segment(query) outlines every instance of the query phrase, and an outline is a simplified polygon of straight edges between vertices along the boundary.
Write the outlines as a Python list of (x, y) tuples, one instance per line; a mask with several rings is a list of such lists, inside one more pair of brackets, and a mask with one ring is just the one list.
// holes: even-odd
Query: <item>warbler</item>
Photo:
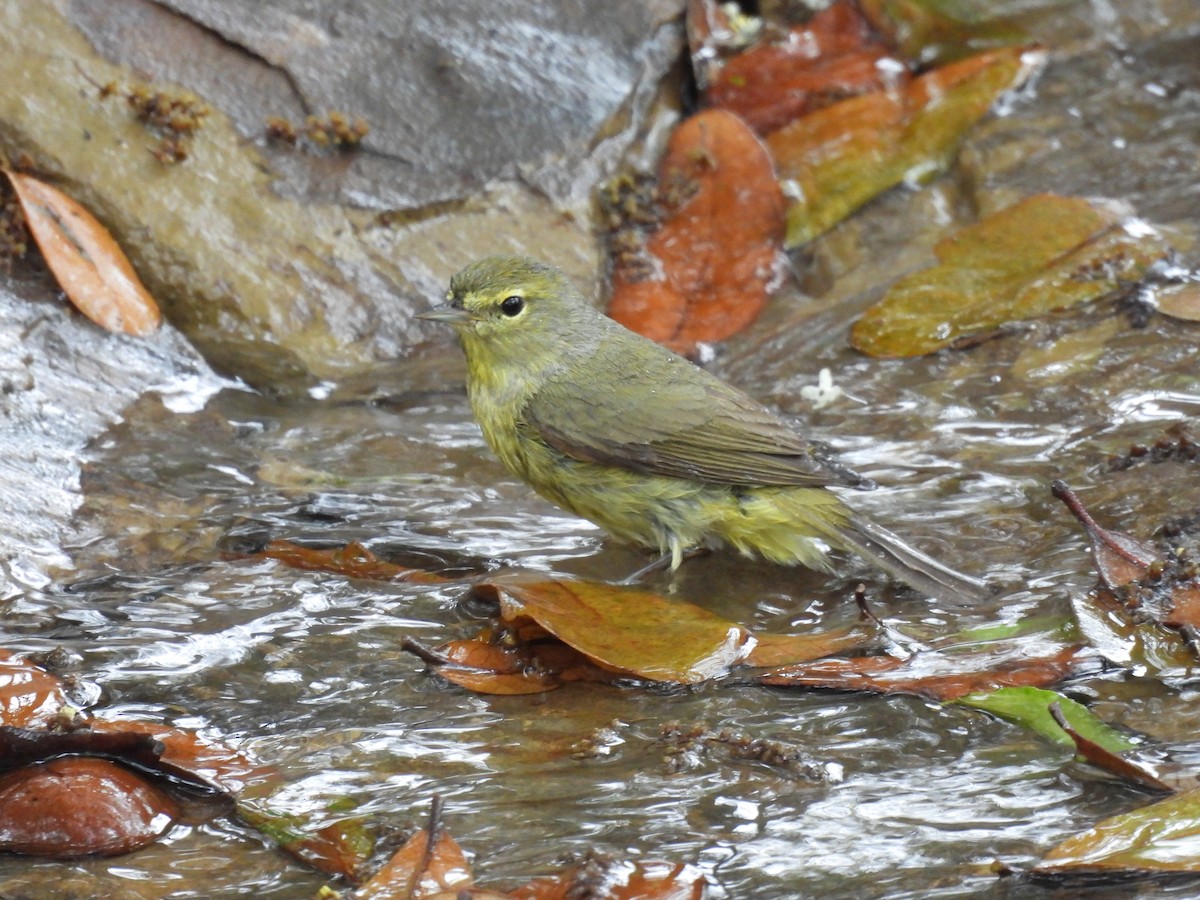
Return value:
[(627, 329), (593, 308), (560, 270), (530, 258), (498, 256), (474, 262), (452, 277), (445, 304), (417, 316), (453, 325), (466, 355), (469, 402), (486, 441), (506, 467), (545, 498), (597, 525), (620, 540), (661, 554), (674, 571), (690, 550), (729, 546), (750, 557), (830, 571), (830, 549), (855, 551), (919, 591), (935, 597), (980, 598), (986, 594), (984, 583), (951, 570), (853, 509), (828, 487), (869, 488), (874, 484), (835, 461), (750, 396), (663, 347)]

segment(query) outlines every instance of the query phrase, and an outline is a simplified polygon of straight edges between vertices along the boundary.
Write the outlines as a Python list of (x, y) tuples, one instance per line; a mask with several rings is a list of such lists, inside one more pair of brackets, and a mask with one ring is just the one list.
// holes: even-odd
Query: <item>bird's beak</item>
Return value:
[(471, 317), (470, 312), (460, 307), (445, 304), (415, 315), (414, 318), (453, 324), (460, 324), (469, 321)]

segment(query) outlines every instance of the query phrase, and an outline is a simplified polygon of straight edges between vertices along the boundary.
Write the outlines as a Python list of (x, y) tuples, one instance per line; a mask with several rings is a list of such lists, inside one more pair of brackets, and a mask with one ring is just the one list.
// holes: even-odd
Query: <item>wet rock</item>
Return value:
[[(218, 368), (264, 386), (357, 378), (400, 356), (430, 333), (410, 318), (443, 291), (448, 275), (475, 257), (493, 252), (538, 252), (577, 274), (595, 272), (597, 252), (583, 206), (592, 185), (640, 134), (660, 80), (680, 47), (679, 2), (582, 5), (474, 4), (381, 4), (362, 14), (341, 6), (303, 18), (271, 3), (250, 23), (237, 4), (115, 2), (7, 4), (0, 8), (0, 151), (14, 159), (27, 154), (34, 171), (55, 181), (96, 213), (120, 241), (166, 314)], [(139, 80), (135, 71), (177, 80), (214, 108), (188, 142), (186, 161), (166, 166), (153, 156), (161, 136), (148, 133), (120, 95)], [(267, 147), (261, 138), (266, 117), (335, 109), (370, 120), (368, 143), (356, 153), (323, 152), (310, 158), (295, 149)], [(61, 12), (86, 29), (102, 56)], [(318, 203), (332, 198), (376, 211)], [(100, 88), (112, 82), (119, 93), (102, 99)], [(126, 61), (133, 69), (115, 67), (104, 55)]]
[(170, 409), (181, 412), (197, 409), (222, 383), (176, 329), (167, 326), (146, 339), (107, 333), (68, 308), (48, 278), (30, 275), (0, 279), (0, 508), (5, 511), (0, 533), (0, 596), (47, 584), (47, 568), (70, 566), (62, 548), (65, 538), (79, 539), (72, 517), (80, 502), (79, 479), (88, 442), (121, 417), (123, 408), (142, 395), (156, 392)]

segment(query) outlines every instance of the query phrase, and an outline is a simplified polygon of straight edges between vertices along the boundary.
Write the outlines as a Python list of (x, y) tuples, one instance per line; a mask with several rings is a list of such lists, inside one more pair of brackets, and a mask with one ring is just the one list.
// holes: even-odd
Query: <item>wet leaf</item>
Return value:
[(572, 867), (559, 875), (536, 879), (509, 892), (512, 900), (570, 900), (577, 897), (602, 897), (606, 900), (700, 900), (705, 894), (705, 878), (695, 867), (686, 864), (657, 861), (624, 861), (594, 853), (580, 865)]
[(1064, 482), (1056, 481), (1052, 486), (1053, 495), (1062, 501), (1085, 528), (1090, 538), (1093, 556), (1103, 586), (1143, 623), (1156, 623), (1181, 631), (1194, 652), (1200, 652), (1200, 647), (1195, 646), (1200, 625), (1200, 567), (1186, 552), (1175, 550), (1159, 553), (1154, 546), (1123, 533), (1102, 528)]
[(271, 784), (278, 779), (278, 772), (257, 762), (246, 753), (219, 741), (206, 738), (196, 732), (159, 723), (123, 718), (94, 718), (88, 723), (93, 733), (147, 737), (161, 743), (160, 762), (187, 773), (230, 794), (236, 794), (251, 786), (259, 787)]
[(1176, 285), (1160, 288), (1155, 292), (1155, 307), (1162, 314), (1185, 321), (1200, 322), (1200, 282), (1193, 280)]
[(277, 539), (271, 541), (261, 550), (250, 556), (274, 559), (288, 566), (305, 570), (330, 572), (352, 578), (368, 580), (425, 583), (447, 583), (453, 580), (428, 571), (397, 565), (382, 559), (360, 543), (353, 542), (344, 546), (331, 548), (316, 548), (302, 545), (286, 540)]
[(44, 669), (5, 650), (0, 650), (0, 725), (22, 728), (28, 728), (52, 723), (68, 704), (61, 680)]
[(1035, 317), (1109, 294), (1123, 282), (1136, 281), (1154, 261), (1165, 256), (1169, 248), (1155, 232), (1124, 227), (1116, 214), (1080, 199), (1046, 194), (1030, 197), (944, 239), (935, 248), (939, 264), (897, 280), (878, 304), (869, 309), (852, 328), (851, 344), (862, 352), (879, 357), (902, 357), (934, 352), (968, 336), (991, 331), (1008, 322)]
[(1051, 711), (1052, 705), (1057, 704), (1065, 721), (1080, 735), (1116, 754), (1136, 747), (1138, 743), (1126, 734), (1110, 727), (1084, 706), (1056, 692), (1031, 686), (1003, 687), (984, 693), (974, 693), (956, 699), (956, 703), (985, 711), (1026, 728), (1058, 744), (1071, 745), (1072, 739), (1055, 719)]
[(1055, 722), (1070, 739), (1074, 743), (1077, 753), (1091, 764), (1131, 783), (1150, 790), (1172, 793), (1174, 789), (1162, 780), (1148, 767), (1143, 765), (1135, 759), (1122, 755), (1118, 748), (1107, 746), (1080, 733), (1068, 719), (1059, 702), (1050, 703), (1049, 710)]
[(238, 818), (276, 843), (282, 850), (307, 865), (326, 874), (343, 877), (355, 884), (362, 882), (365, 866), (375, 848), (375, 836), (361, 816), (342, 818), (319, 827), (313, 827), (301, 817), (273, 812), (257, 802), (240, 802), (237, 807)]
[(657, 681), (694, 684), (724, 674), (732, 666), (745, 660), (755, 641), (744, 628), (690, 604), (675, 603), (650, 592), (595, 582), (542, 581), (530, 582), (512, 581), (477, 584), (475, 594), (499, 604), (501, 619), (512, 626), (527, 618), (606, 668)]
[(1074, 877), (1105, 875), (1113, 877), (1136, 878), (1154, 874), (1181, 873), (1200, 873), (1200, 790), (1193, 790), (1170, 797), (1133, 811), (1106, 819), (1087, 831), (1069, 838), (1050, 851), (1030, 873), (1036, 877), (1060, 881)]
[(631, 329), (687, 355), (700, 343), (724, 340), (751, 323), (762, 309), (777, 275), (784, 224), (784, 202), (767, 151), (747, 125), (731, 113), (715, 109), (699, 113), (680, 124), (672, 135), (658, 171), (659, 196), (663, 214), (660, 226), (645, 240), (643, 256), (621, 256), (614, 265), (609, 315)]
[(124, 253), (105, 228), (84, 208), (59, 190), (30, 176), (5, 170), (21, 204), (29, 230), (59, 285), (73, 304), (91, 320), (107, 330), (141, 336), (154, 332), (162, 322), (157, 304), (141, 283)]
[(171, 798), (139, 776), (108, 760), (75, 757), (19, 768), (0, 774), (0, 851), (64, 858), (94, 854), (113, 855), (126, 853), (154, 842), (171, 827), (179, 812)]
[(926, 66), (945, 64), (974, 52), (1023, 43), (1028, 39), (1022, 28), (1002, 16), (992, 13), (987, 4), (964, 4), (942, 0), (858, 0), (860, 7), (873, 26), (882, 34), (908, 59)]
[(768, 134), (810, 111), (856, 95), (895, 86), (907, 80), (907, 71), (903, 63), (883, 64), (889, 53), (852, 1), (840, 0), (816, 14), (804, 25), (785, 32), (779, 39), (760, 43), (729, 59), (710, 78), (705, 102), (735, 113), (760, 134)]
[(876, 628), (869, 624), (857, 624), (837, 629), (809, 634), (785, 635), (757, 632), (752, 632), (757, 642), (746, 658), (746, 665), (758, 667), (771, 667), (801, 663), (844, 652), (861, 646), (875, 636)]
[(882, 656), (819, 660), (801, 665), (780, 667), (757, 677), (759, 684), (782, 687), (797, 687), (880, 693), (914, 694), (946, 701), (1001, 687), (1027, 685), (1046, 686), (1094, 666), (1099, 661), (1085, 648), (1076, 646), (1048, 649), (1039, 654), (1032, 652), (1029, 642), (1015, 642), (998, 648), (972, 650), (971, 654), (929, 650), (904, 659)]
[(899, 90), (865, 94), (810, 113), (768, 136), (767, 144), (788, 199), (786, 246), (796, 247), (819, 235), (877, 195), (905, 181), (931, 178), (950, 165), (967, 130), (983, 117), (1001, 94), (1021, 84), (1044, 59), (1043, 53), (1016, 48), (979, 54), (924, 74)]
[(473, 886), (474, 881), (470, 865), (464, 853), (445, 828), (441, 818), (441, 802), (435, 797), (429, 824), (407, 841), (373, 877), (352, 895), (357, 900), (389, 900), (393, 898), (430, 898), (446, 892), (453, 897), (460, 891), (469, 891)]

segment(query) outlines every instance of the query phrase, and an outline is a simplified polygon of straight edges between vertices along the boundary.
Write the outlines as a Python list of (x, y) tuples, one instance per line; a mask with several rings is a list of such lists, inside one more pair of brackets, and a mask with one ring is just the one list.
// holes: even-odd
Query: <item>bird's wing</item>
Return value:
[(677, 477), (714, 483), (753, 486), (871, 486), (870, 481), (825, 457), (820, 450), (744, 393), (652, 343), (603, 342), (583, 365), (572, 365), (547, 380), (526, 405), (521, 418), (546, 443), (566, 455), (579, 460), (627, 468), (644, 474)]

